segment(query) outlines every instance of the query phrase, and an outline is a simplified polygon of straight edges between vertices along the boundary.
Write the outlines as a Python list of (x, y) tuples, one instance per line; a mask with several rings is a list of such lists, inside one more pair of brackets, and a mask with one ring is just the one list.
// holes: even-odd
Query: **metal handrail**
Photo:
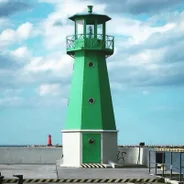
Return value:
[(84, 47), (85, 47), (89, 48), (89, 44), (86, 44), (91, 40), (90, 45), (91, 43), (90, 48), (94, 47), (95, 49), (95, 47), (103, 49), (107, 49), (114, 50), (114, 37), (109, 35), (105, 35), (105, 36), (102, 34), (76, 34), (78, 35), (73, 35), (67, 36), (66, 40), (67, 48), (68, 49), (75, 49), (75, 43), (78, 41), (84, 42)]
[[(183, 167), (182, 162), (182, 152), (179, 153), (179, 161), (178, 159), (176, 160), (180, 162), (177, 164), (179, 165), (174, 165), (178, 162), (173, 161), (175, 160), (173, 156), (173, 152), (170, 152), (170, 155), (166, 155), (170, 157), (170, 162), (168, 162), (168, 159), (166, 164), (165, 156), (163, 154), (162, 156), (162, 163), (160, 163), (156, 162), (156, 153), (162, 153), (164, 154), (168, 151), (161, 151), (153, 150), (149, 150), (149, 173), (153, 172), (151, 170), (151, 169), (155, 169), (155, 173), (153, 174), (157, 175), (158, 173), (157, 174), (158, 163), (161, 167), (162, 165), (162, 172), (161, 174), (163, 178), (166, 175), (164, 174), (170, 174), (170, 179), (172, 179), (174, 178), (180, 181), (183, 181), (184, 178), (183, 177), (184, 174), (182, 170)], [(154, 153), (154, 157), (153, 157), (155, 161), (152, 161), (151, 158), (152, 157), (151, 152)], [(165, 173), (165, 167), (168, 170), (167, 173)], [(175, 172), (177, 173), (172, 173)], [(176, 174), (177, 176), (174, 175)], [(175, 156), (176, 158), (176, 155)], [(169, 171), (171, 172), (168, 172)]]

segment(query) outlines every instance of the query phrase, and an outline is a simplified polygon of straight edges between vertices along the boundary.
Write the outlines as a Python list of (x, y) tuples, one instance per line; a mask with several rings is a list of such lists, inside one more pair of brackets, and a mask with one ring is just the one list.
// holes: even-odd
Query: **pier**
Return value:
[[(26, 182), (33, 183), (59, 183), (76, 182), (83, 183), (92, 182), (103, 183), (103, 181), (108, 182), (125, 183), (129, 182), (134, 183), (157, 183), (162, 181), (160, 179), (166, 178), (164, 181), (183, 181), (182, 161), (182, 153), (183, 147), (175, 146), (162, 146), (144, 145), (142, 148), (138, 145), (122, 145), (118, 146), (117, 159), (121, 167), (116, 166), (115, 168), (109, 167), (105, 168), (100, 166), (98, 167), (90, 166), (92, 167), (70, 168), (65, 168), (59, 167), (59, 160), (62, 156), (62, 145), (55, 145), (51, 146), (43, 145), (25, 145), (13, 146), (0, 145), (0, 171), (4, 179), (3, 181), (7, 183), (15, 183), (19, 180), (12, 176), (18, 174), (23, 175), (25, 184)], [(175, 153), (179, 154), (180, 162), (176, 163), (178, 168), (176, 173), (173, 157)], [(156, 159), (158, 153), (166, 154), (168, 156), (160, 156), (164, 159)], [(173, 168), (170, 168), (171, 164)]]

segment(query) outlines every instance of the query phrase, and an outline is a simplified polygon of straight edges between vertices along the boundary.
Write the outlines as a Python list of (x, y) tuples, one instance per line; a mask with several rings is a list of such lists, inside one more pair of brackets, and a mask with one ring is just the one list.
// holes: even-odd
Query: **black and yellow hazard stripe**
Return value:
[[(160, 178), (144, 179), (146, 178), (125, 178), (123, 179), (23, 179), (23, 183), (125, 183), (129, 182), (134, 183), (164, 183), (164, 180)], [(3, 179), (3, 183), (17, 183), (18, 181), (18, 179)]]
[(106, 165), (102, 164), (99, 164), (90, 163), (86, 164), (81, 164), (81, 167), (84, 168), (106, 168)]

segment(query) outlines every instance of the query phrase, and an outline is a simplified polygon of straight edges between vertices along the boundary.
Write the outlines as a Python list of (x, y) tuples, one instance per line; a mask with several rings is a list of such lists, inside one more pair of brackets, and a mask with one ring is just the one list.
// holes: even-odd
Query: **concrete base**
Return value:
[(80, 167), (81, 163), (81, 133), (79, 132), (64, 132), (62, 133), (63, 149), (63, 164), (62, 162), (61, 166), (72, 167)]
[(102, 134), (101, 132), (102, 140), (102, 162), (103, 164), (107, 164), (110, 162), (108, 161), (117, 163), (117, 149), (118, 151), (117, 142), (117, 132), (103, 132)]
[(60, 166), (65, 167), (81, 167), (81, 164), (83, 164), (83, 139), (83, 133), (96, 134), (100, 134), (101, 138), (101, 162), (98, 164), (108, 164), (109, 161), (116, 162), (117, 162), (117, 148), (118, 150), (117, 141), (117, 131), (115, 130), (65, 130), (63, 131), (62, 131), (63, 151), (63, 161), (61, 165), (60, 163)]

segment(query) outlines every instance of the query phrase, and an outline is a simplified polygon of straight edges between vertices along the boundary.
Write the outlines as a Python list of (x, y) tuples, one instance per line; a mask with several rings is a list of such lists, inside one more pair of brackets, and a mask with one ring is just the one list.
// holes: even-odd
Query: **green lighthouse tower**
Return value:
[(88, 13), (81, 14), (77, 14), (69, 18), (75, 23), (74, 35), (67, 37), (67, 54), (74, 58), (73, 72), (69, 99), (68, 103), (65, 130), (62, 131), (63, 153), (63, 165), (68, 166), (80, 167), (81, 164), (93, 163), (106, 164), (110, 161), (116, 162), (117, 146), (117, 133), (113, 109), (109, 80), (106, 63), (106, 59), (112, 55), (114, 51), (114, 37), (112, 36), (106, 35), (106, 22), (112, 19), (106, 15), (97, 14), (93, 13), (93, 6), (88, 6)]

